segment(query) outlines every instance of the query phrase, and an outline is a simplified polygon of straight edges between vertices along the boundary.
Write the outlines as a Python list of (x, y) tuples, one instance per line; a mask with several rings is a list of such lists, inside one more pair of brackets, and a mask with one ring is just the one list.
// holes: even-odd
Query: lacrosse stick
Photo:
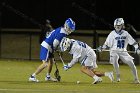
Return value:
[(56, 69), (56, 70), (54, 74), (54, 75), (59, 82), (61, 80), (61, 76), (60, 76), (58, 68), (56, 63), (54, 59), (54, 61)]
[(59, 51), (58, 54), (62, 63), (63, 63), (63, 66), (67, 65), (65, 64), (63, 59)]
[[(108, 52), (112, 51), (117, 52), (126, 52), (131, 53), (135, 53), (135, 51), (123, 51), (111, 50), (102, 50)], [(96, 49), (92, 49), (96, 51), (98, 50)]]

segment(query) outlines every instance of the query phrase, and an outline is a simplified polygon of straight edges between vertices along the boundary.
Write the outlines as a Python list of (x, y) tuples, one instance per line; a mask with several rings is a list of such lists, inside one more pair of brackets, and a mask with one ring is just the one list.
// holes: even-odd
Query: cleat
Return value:
[(118, 79), (115, 81), (120, 82), (120, 78), (116, 78)]
[(112, 83), (114, 81), (114, 77), (113, 72), (109, 72), (108, 75), (108, 77), (111, 81)]
[(45, 77), (45, 81), (52, 81), (57, 82), (58, 80), (54, 78), (50, 77)]
[(96, 84), (102, 82), (102, 78), (98, 77), (97, 80), (96, 78), (92, 84)]
[(139, 80), (135, 80), (134, 83), (136, 84), (140, 84), (140, 81)]
[(29, 81), (34, 82), (39, 82), (39, 80), (35, 79), (37, 78), (31, 75), (31, 78), (30, 76)]
[(119, 82), (120, 82), (120, 74), (117, 74), (116, 81)]

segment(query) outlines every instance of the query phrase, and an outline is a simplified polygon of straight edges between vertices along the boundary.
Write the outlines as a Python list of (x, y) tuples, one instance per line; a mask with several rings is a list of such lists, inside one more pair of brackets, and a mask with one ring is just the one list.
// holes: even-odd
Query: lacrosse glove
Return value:
[(138, 47), (136, 50), (135, 48), (135, 53), (138, 54), (140, 54), (140, 49)]
[(102, 46), (100, 46), (96, 49), (97, 51), (98, 52), (102, 52)]

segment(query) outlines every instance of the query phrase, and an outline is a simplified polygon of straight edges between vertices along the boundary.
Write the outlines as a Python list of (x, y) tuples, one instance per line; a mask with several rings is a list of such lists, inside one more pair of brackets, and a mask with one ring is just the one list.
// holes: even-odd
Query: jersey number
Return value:
[(55, 30), (51, 31), (47, 36), (48, 39)]
[(123, 40), (118, 40), (117, 43), (117, 47), (120, 48), (124, 48), (124, 45), (125, 41)]
[(85, 48), (86, 48), (86, 44), (80, 41), (77, 41), (79, 45)]

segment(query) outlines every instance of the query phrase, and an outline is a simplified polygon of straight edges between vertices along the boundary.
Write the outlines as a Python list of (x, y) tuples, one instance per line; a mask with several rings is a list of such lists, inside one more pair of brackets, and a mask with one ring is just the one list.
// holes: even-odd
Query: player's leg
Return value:
[[(114, 80), (113, 71), (111, 72), (106, 72), (94, 71), (96, 70), (91, 68), (92, 72), (99, 77), (103, 76), (107, 76), (111, 81), (112, 83)], [(96, 56), (95, 52), (91, 52), (93, 53), (89, 54), (93, 56), (89, 56), (89, 60), (88, 63), (90, 63), (90, 61), (93, 65), (93, 68), (97, 68), (96, 60)]]
[(43, 60), (42, 62), (44, 62), (40, 65), (39, 66), (36, 70), (31, 76), (29, 79), (29, 81), (39, 82), (37, 81), (40, 81), (36, 79), (36, 75), (37, 75), (49, 64), (47, 62)]
[(133, 57), (131, 57), (127, 52), (125, 55), (124, 53), (121, 57), (121, 60), (131, 68), (132, 73), (134, 77), (134, 83), (140, 83), (138, 77), (138, 75), (136, 67), (133, 61)]
[(118, 83), (120, 80), (120, 76), (119, 63), (118, 64), (119, 57), (117, 53), (111, 53), (110, 56), (110, 62), (113, 66), (116, 74), (116, 79)]
[(48, 49), (47, 49), (43, 47), (41, 47), (40, 56), (41, 61), (42, 59), (42, 64), (40, 65), (39, 66), (34, 73), (30, 76), (29, 81), (33, 81), (38, 82), (37, 78), (36, 80), (36, 75), (38, 75), (48, 64), (49, 59), (48, 61), (49, 53)]
[(95, 74), (91, 71), (93, 70), (88, 69), (90, 68), (86, 66), (82, 66), (81, 68), (81, 72), (82, 72), (91, 77), (93, 77)]
[(50, 74), (51, 74), (52, 69), (54, 61), (54, 57), (51, 53), (51, 55), (49, 59), (47, 70), (47, 73), (45, 79), (47, 81), (57, 81), (57, 79), (52, 78)]
[(47, 62), (43, 60), (42, 59), (42, 64), (40, 65), (39, 66), (35, 72), (34, 74), (37, 75), (48, 65), (48, 62)]
[[(82, 66), (81, 71), (94, 79), (93, 85), (94, 84), (95, 84), (102, 81), (102, 79), (93, 73), (92, 70), (93, 68), (97, 68), (96, 59), (96, 55), (94, 51), (90, 51), (86, 57), (85, 55), (85, 57), (81, 63)], [(93, 62), (94, 62), (94, 63), (93, 64)], [(92, 68), (92, 69), (91, 70), (91, 68)]]
[(82, 72), (91, 77), (95, 80), (94, 81), (92, 84), (96, 84), (102, 81), (102, 79), (93, 73), (91, 69), (89, 68), (91, 67), (86, 66), (82, 66), (81, 68), (81, 72)]
[(111, 81), (112, 83), (114, 80), (114, 78), (113, 71), (109, 72), (107, 72), (95, 71), (94, 69), (92, 70), (94, 74), (98, 76), (98, 77), (107, 76)]

